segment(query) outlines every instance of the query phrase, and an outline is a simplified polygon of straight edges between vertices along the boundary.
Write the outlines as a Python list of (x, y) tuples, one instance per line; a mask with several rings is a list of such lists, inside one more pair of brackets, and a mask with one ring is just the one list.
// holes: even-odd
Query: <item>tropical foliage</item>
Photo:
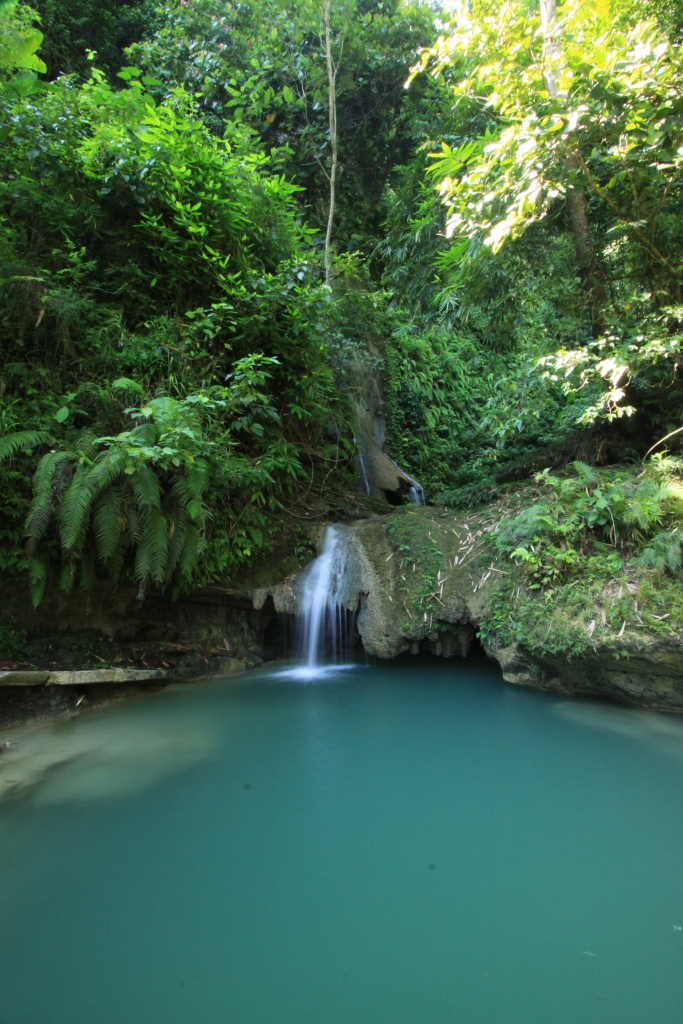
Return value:
[[(538, 502), (499, 541), (544, 593), (585, 557), (644, 558), (658, 573), (678, 572), (677, 481), (657, 463), (641, 477), (641, 459), (680, 444), (683, 407), (680, 374), (682, 326), (683, 16), (674, 0), (573, 2), (471, 0), (442, 9), (405, 0), (349, 0), (330, 4), (330, 48), (335, 69), (336, 139), (331, 136), (324, 6), (321, 2), (94, 0), (0, 1), (0, 502), (0, 570), (30, 575), (36, 602), (49, 580), (86, 585), (98, 572), (172, 590), (223, 578), (265, 551), (301, 496), (358, 491), (353, 403), (361, 375), (375, 377), (376, 419), (386, 422), (388, 453), (426, 486), (428, 498), (462, 506), (491, 498), (509, 483), (543, 471)], [(339, 155), (328, 287), (323, 259), (334, 149)]]
[(539, 502), (529, 506), (505, 524), (495, 538), (498, 549), (524, 565), (530, 589), (551, 587), (563, 581), (589, 551), (601, 546), (613, 569), (621, 570), (625, 558), (641, 550), (640, 561), (661, 571), (677, 571), (681, 566), (681, 545), (683, 538), (679, 531), (683, 523), (683, 488), (679, 479), (680, 465), (670, 460), (658, 460), (649, 472), (598, 471), (585, 463), (574, 462), (571, 475), (560, 478), (545, 471), (535, 477), (541, 489)]

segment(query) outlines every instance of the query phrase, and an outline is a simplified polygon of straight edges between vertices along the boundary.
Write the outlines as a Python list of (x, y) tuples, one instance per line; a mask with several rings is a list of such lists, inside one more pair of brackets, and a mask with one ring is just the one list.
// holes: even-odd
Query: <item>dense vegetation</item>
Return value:
[(491, 499), (510, 483), (539, 473), (540, 500), (501, 535), (500, 544), (526, 574), (528, 587), (548, 593), (570, 579), (579, 559), (631, 559), (663, 576), (680, 570), (678, 463), (660, 457), (680, 443), (683, 407), (680, 373), (683, 249), (683, 6), (674, 0), (569, 2), (556, 10), (552, 0), (472, 1), (445, 10), (398, 0), (231, 2), (224, 0), (43, 0), (33, 8), (14, 0), (0, 4), (0, 361), (0, 570), (30, 574), (36, 602), (52, 577), (67, 588), (100, 572), (173, 589), (222, 578), (269, 549), (291, 510), (312, 494), (328, 509), (331, 495), (359, 491), (352, 395), (360, 363), (382, 380), (390, 455), (423, 483), (430, 500), (461, 506)]

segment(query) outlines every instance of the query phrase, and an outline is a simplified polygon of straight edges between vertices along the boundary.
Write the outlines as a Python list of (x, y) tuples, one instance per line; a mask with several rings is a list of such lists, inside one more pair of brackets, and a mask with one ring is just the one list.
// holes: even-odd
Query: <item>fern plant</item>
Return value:
[[(90, 428), (80, 429), (68, 442), (58, 441), (46, 431), (17, 431), (0, 439), (0, 460), (21, 452), (51, 445), (40, 458), (33, 477), (33, 497), (25, 524), (28, 563), (34, 605), (41, 601), (58, 542), (61, 566), (60, 587), (70, 591), (79, 572), (82, 584), (88, 586), (98, 562), (115, 581), (127, 572), (136, 579), (141, 596), (148, 585), (184, 587), (192, 583), (200, 571), (211, 515), (207, 500), (209, 487), (224, 479), (238, 494), (241, 487), (252, 490), (251, 500), (264, 500), (259, 488), (275, 483), (273, 473), (285, 471), (295, 477), (301, 469), (295, 448), (270, 443), (269, 428), (277, 429), (279, 417), (264, 389), (273, 360), (256, 354), (236, 362), (228, 384), (178, 399), (163, 395), (124, 410), (133, 426), (114, 435), (96, 436)], [(269, 446), (269, 455), (253, 456), (244, 450), (244, 436)], [(122, 379), (112, 385), (112, 391), (145, 393), (132, 382)], [(226, 519), (230, 520), (230, 508), (222, 508)], [(250, 536), (252, 546), (264, 540)]]
[(84, 584), (90, 582), (90, 550), (115, 580), (120, 578), (130, 552), (134, 554), (133, 573), (142, 594), (150, 581), (160, 585), (191, 580), (201, 551), (208, 517), (203, 499), (210, 480), (209, 461), (195, 453), (202, 440), (186, 427), (186, 445), (182, 448), (175, 446), (161, 425), (151, 420), (111, 438), (93, 438), (84, 433), (75, 447), (48, 451), (39, 461), (33, 480), (34, 495), (26, 524), (27, 548), (34, 605), (42, 599), (49, 567), (48, 534), (53, 525), (57, 529), (61, 551), (61, 587), (68, 591), (73, 586), (79, 566)]
[(662, 531), (656, 534), (644, 548), (638, 562), (644, 566), (652, 568), (662, 573), (667, 572), (676, 573), (681, 567), (682, 561), (681, 546), (683, 542), (683, 537), (678, 531), (678, 527), (670, 531)]
[(552, 476), (547, 469), (536, 477), (544, 492), (544, 500), (525, 509), (503, 527), (496, 538), (497, 549), (524, 565), (530, 586), (546, 589), (562, 581), (581, 557), (600, 545), (613, 549), (610, 557), (620, 565), (623, 555), (636, 557), (640, 564), (661, 571), (677, 572), (681, 566), (681, 538), (677, 530), (683, 523), (683, 489), (660, 459), (639, 474), (620, 472), (599, 471), (581, 462), (572, 463), (573, 473), (563, 478)]

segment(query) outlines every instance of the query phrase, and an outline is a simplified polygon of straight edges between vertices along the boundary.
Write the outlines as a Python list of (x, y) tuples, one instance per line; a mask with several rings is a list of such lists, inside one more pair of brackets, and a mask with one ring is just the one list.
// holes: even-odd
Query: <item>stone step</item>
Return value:
[(57, 671), (32, 671), (18, 670), (0, 671), (0, 686), (62, 685), (67, 686), (102, 684), (136, 684), (168, 679), (171, 673), (166, 669), (112, 668), (110, 669), (96, 669)]

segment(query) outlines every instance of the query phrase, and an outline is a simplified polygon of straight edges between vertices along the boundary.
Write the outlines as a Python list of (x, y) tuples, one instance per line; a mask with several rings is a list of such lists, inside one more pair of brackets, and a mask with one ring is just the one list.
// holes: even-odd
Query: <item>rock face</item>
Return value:
[(599, 645), (588, 655), (573, 659), (554, 657), (532, 658), (517, 644), (506, 647), (491, 647), (489, 653), (499, 661), (506, 682), (572, 695), (592, 695), (630, 705), (674, 712), (683, 712), (683, 651), (679, 646), (655, 640), (641, 641), (640, 647), (625, 644), (617, 658), (614, 651)]
[(356, 440), (359, 447), (359, 480), (361, 487), (370, 497), (386, 500), (391, 504), (400, 505), (409, 491), (417, 482), (388, 456), (384, 450), (386, 438), (385, 404), (381, 386), (381, 377), (376, 371), (376, 365), (382, 354), (370, 346), (363, 356), (358, 356), (347, 365), (348, 393), (354, 411), (356, 423)]
[[(475, 638), (476, 629), (487, 603), (485, 588), (475, 593), (468, 573), (481, 554), (483, 532), (478, 536), (465, 530), (462, 537), (468, 557), (458, 557), (457, 552), (461, 546), (449, 523), (448, 530), (439, 522), (439, 511), (429, 508), (409, 509), (405, 507), (390, 515), (373, 518), (358, 524), (347, 532), (346, 582), (347, 606), (357, 612), (357, 627), (364, 647), (369, 654), (382, 658), (392, 658), (404, 652), (428, 651), (442, 657), (466, 656)], [(286, 583), (257, 593), (257, 604), (272, 596), (277, 612), (295, 615), (299, 612), (300, 576)], [(451, 568), (454, 557), (459, 560), (455, 569)]]
[(16, 628), (24, 629), (31, 638), (56, 633), (78, 635), (99, 635), (117, 642), (143, 645), (157, 641), (197, 644), (206, 651), (219, 644), (221, 654), (255, 663), (282, 653), (275, 610), (269, 601), (256, 611), (250, 592), (238, 593), (216, 587), (207, 587), (174, 601), (154, 592), (149, 593), (143, 602), (138, 601), (135, 587), (123, 585), (117, 587), (106, 581), (97, 581), (91, 591), (77, 591), (67, 594), (55, 587), (49, 589), (37, 610), (32, 608), (27, 588), (9, 584), (3, 588), (3, 613)]
[[(470, 651), (480, 626), (490, 617), (492, 603), (510, 567), (494, 558), (492, 539), (498, 524), (494, 508), (478, 514), (450, 513), (431, 507), (401, 506), (388, 515), (375, 517), (342, 529), (347, 548), (344, 603), (357, 614), (357, 629), (367, 653), (382, 658), (424, 651), (440, 657), (464, 657)], [(132, 589), (98, 586), (89, 594), (50, 593), (36, 613), (26, 599), (8, 589), (4, 608), (15, 625), (34, 635), (88, 631), (141, 644), (155, 639), (196, 645), (197, 655), (182, 656), (187, 667), (174, 669), (171, 675), (197, 676), (209, 671), (233, 672), (287, 653), (287, 639), (281, 616), (297, 616), (303, 572), (274, 586), (233, 591), (208, 587), (174, 603), (152, 594), (140, 606)], [(563, 693), (594, 695), (632, 705), (683, 713), (683, 650), (678, 642), (646, 635), (607, 637), (596, 630), (580, 658), (532, 654), (518, 643), (505, 645), (493, 636), (483, 649), (498, 662), (507, 683)], [(47, 672), (40, 672), (30, 684), (46, 683)]]
[[(357, 610), (357, 628), (367, 653), (382, 658), (392, 658), (401, 653), (426, 651), (440, 657), (464, 657), (469, 652), (481, 623), (488, 617), (494, 596), (506, 571), (493, 559), (491, 540), (497, 524), (494, 518), (447, 514), (435, 508), (405, 508), (357, 524), (348, 534), (348, 606)], [(676, 643), (641, 636), (637, 641), (625, 636), (616, 647), (613, 638), (609, 644), (596, 638), (586, 655), (574, 658), (532, 655), (519, 644), (504, 646), (494, 640), (483, 646), (488, 655), (497, 660), (507, 683), (569, 694), (594, 695), (631, 705), (678, 712), (683, 712), (683, 649)], [(260, 594), (258, 600), (271, 596), (278, 611), (297, 614), (299, 578)]]

